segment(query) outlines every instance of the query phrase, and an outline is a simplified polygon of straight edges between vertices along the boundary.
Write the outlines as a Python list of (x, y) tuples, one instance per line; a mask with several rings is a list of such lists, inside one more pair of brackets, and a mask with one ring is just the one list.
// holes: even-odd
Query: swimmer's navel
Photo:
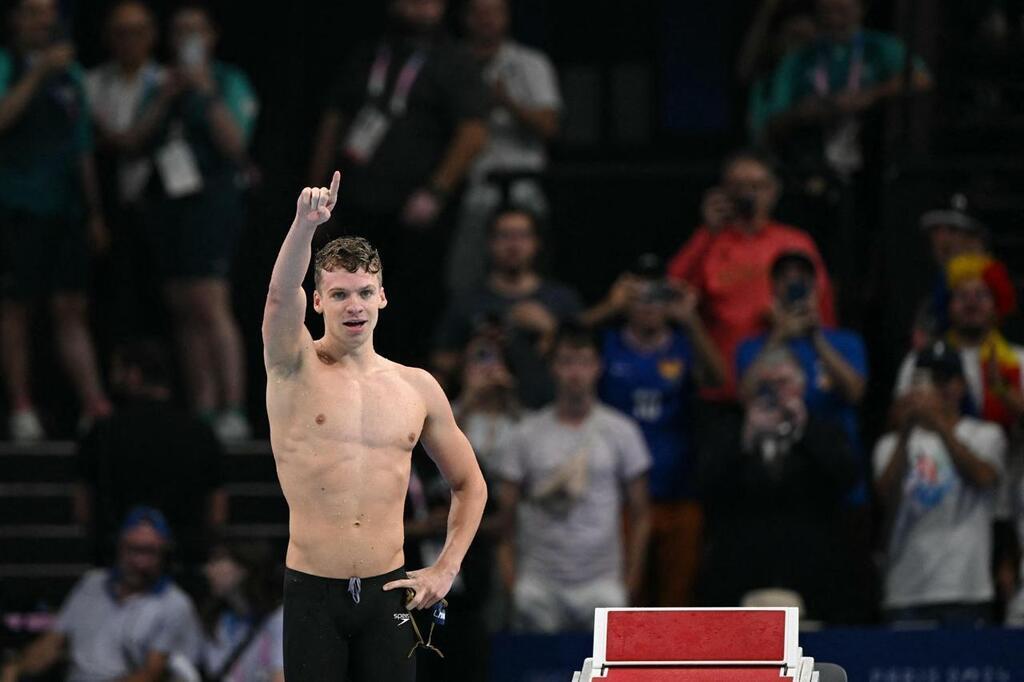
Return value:
[(326, 419), (325, 415), (321, 413), (316, 416), (315, 420), (316, 424), (321, 425), (325, 423)]

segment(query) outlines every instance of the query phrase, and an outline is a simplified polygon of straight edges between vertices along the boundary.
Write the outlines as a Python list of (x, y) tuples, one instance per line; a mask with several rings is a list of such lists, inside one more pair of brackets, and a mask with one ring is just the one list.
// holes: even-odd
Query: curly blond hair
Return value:
[(351, 273), (362, 270), (370, 274), (376, 274), (382, 280), (382, 264), (379, 253), (364, 237), (340, 237), (329, 242), (317, 252), (314, 262), (314, 277), (315, 285), (318, 289), (322, 278), (322, 272), (332, 272), (340, 267)]

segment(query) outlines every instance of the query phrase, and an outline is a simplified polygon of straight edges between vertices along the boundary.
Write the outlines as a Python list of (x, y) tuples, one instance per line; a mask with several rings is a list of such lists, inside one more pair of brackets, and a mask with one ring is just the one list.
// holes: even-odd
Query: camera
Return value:
[(653, 303), (667, 303), (676, 299), (680, 295), (678, 291), (665, 281), (651, 281), (645, 284), (641, 298), (643, 301)]
[(773, 384), (768, 381), (763, 381), (758, 384), (756, 391), (756, 398), (763, 403), (765, 407), (773, 408), (779, 405), (779, 401), (778, 394)]
[(732, 197), (733, 208), (736, 219), (744, 221), (749, 221), (754, 218), (756, 211), (756, 198), (748, 194), (739, 194)]
[(470, 353), (473, 362), (477, 364), (494, 364), (502, 361), (502, 354), (498, 346), (494, 343), (490, 341), (482, 341), (475, 344)]

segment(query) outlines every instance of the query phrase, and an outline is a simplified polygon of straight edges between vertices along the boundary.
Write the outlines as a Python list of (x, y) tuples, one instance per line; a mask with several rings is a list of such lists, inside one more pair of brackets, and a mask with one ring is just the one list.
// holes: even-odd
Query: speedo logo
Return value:
[(411, 619), (411, 615), (407, 613), (394, 613), (393, 616), (396, 621), (398, 621), (398, 627), (399, 627), (407, 623)]

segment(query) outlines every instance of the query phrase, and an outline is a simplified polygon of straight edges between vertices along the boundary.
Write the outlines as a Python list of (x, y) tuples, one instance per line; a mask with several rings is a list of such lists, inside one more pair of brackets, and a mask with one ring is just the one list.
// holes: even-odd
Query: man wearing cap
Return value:
[(1004, 474), (1007, 440), (998, 425), (961, 414), (961, 404), (968, 390), (961, 354), (947, 343), (937, 341), (913, 357), (913, 379), (897, 421), (897, 430), (884, 436), (875, 447), (874, 462), (876, 490), (884, 508), (888, 538), (884, 606), (889, 621), (934, 620), (946, 625), (973, 625), (990, 621), (995, 593), (991, 571), (997, 487)]
[[(782, 347), (787, 348), (797, 360), (807, 379), (804, 398), (808, 410), (817, 417), (838, 422), (847, 434), (852, 451), (856, 454), (861, 452), (857, 409), (864, 396), (867, 378), (867, 359), (863, 339), (855, 332), (823, 325), (815, 302), (817, 298), (817, 273), (814, 259), (805, 251), (791, 250), (779, 255), (771, 265), (770, 278), (773, 295), (769, 331), (745, 339), (738, 347), (736, 361), (741, 393), (748, 393), (755, 390), (749, 370), (767, 351)], [(866, 503), (866, 492), (861, 484), (855, 493), (856, 503)]]
[[(999, 329), (1000, 323), (1016, 309), (1016, 293), (1005, 266), (1000, 262), (984, 254), (962, 254), (951, 259), (945, 267), (945, 280), (949, 293), (948, 313), (949, 328), (942, 338), (951, 347), (960, 353), (967, 390), (965, 408), (968, 414), (1002, 425), (1007, 431), (1024, 413), (1024, 348), (1009, 343)], [(912, 386), (916, 357), (912, 354), (905, 359), (898, 376), (895, 391), (896, 397), (905, 396)]]
[(946, 285), (945, 268), (954, 257), (965, 254), (984, 254), (988, 252), (988, 230), (983, 224), (967, 212), (968, 206), (966, 198), (963, 194), (954, 194), (948, 207), (927, 211), (920, 218), (920, 228), (927, 235), (934, 265), (938, 273), (931, 292), (920, 305), (914, 319), (912, 334), (912, 346), (916, 351), (941, 336), (948, 324), (947, 308), (949, 303), (949, 291)]
[(1, 680), (12, 682), (22, 675), (38, 675), (48, 670), (66, 656), (69, 662), (67, 681), (118, 680), (122, 682), (156, 682), (171, 670), (172, 660), (183, 658), (194, 661), (201, 641), (201, 630), (191, 600), (165, 573), (165, 559), (171, 544), (170, 530), (162, 514), (153, 508), (137, 507), (128, 514), (120, 531), (116, 564), (113, 568), (89, 570), (77, 583), (63, 605), (51, 630), (33, 642), (21, 655), (4, 667)]
[[(956, 256), (947, 263), (944, 274), (950, 298), (946, 309), (950, 326), (941, 338), (959, 353), (966, 390), (961, 406), (962, 413), (1000, 425), (1006, 437), (1010, 439), (1010, 452), (1019, 452), (1022, 445), (1018, 425), (1024, 413), (1024, 347), (1008, 342), (999, 326), (1016, 308), (1016, 291), (1005, 266), (1000, 262), (984, 254), (968, 253)], [(1015, 587), (1020, 541), (1012, 525), (1011, 475), (1001, 479), (996, 501), (995, 564), (999, 578), (1000, 599), (1009, 599)], [(893, 415), (897, 420), (911, 403), (908, 396), (914, 381), (914, 354), (906, 358), (897, 377)]]

